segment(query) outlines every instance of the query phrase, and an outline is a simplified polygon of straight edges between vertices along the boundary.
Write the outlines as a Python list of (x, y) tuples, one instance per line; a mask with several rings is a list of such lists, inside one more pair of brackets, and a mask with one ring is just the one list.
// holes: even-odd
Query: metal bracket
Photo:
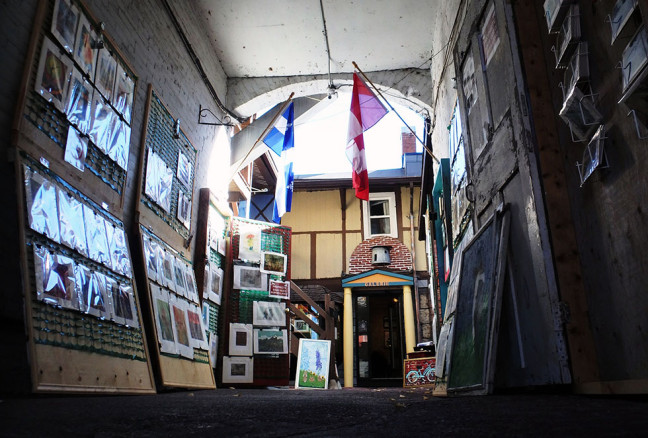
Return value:
[[(200, 104), (199, 117), (198, 124), (204, 125), (219, 126), (228, 126), (233, 127), (234, 125), (231, 119), (228, 115), (224, 115), (222, 119), (220, 118), (208, 108), (204, 108)], [(207, 113), (211, 114), (212, 118), (216, 119), (217, 123), (211, 122), (204, 122), (203, 119), (207, 117)]]
[(640, 122), (636, 113), (636, 110), (633, 109), (627, 114), (628, 118), (631, 114), (633, 116), (634, 124), (636, 130), (637, 136), (640, 140), (648, 139), (648, 134), (644, 135), (641, 134), (640, 125), (639, 127)]

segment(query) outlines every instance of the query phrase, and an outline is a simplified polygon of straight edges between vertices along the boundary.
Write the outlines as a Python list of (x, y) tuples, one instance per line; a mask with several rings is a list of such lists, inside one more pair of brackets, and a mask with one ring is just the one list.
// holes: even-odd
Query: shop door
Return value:
[(356, 296), (356, 365), (358, 372), (358, 386), (385, 386), (402, 384), (402, 370), (404, 355), (404, 346), (403, 315), (400, 294), (394, 293), (381, 293), (369, 295)]

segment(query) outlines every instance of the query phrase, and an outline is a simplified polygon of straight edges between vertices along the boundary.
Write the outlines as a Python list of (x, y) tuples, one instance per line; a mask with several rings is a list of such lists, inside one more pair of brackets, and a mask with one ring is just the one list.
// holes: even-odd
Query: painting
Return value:
[(84, 75), (94, 81), (96, 64), (96, 53), (94, 48), (96, 43), (97, 37), (88, 20), (85, 16), (81, 15), (80, 18), (75, 41), (74, 58), (80, 67)]
[(287, 330), (275, 329), (254, 329), (254, 354), (287, 354), (288, 352)]
[(117, 67), (117, 63), (115, 59), (108, 50), (103, 49), (99, 51), (95, 79), (95, 85), (97, 89), (107, 101), (110, 101), (113, 95)]
[(239, 231), (240, 238), (239, 241), (239, 247), (238, 258), (248, 262), (260, 262), (261, 240), (261, 231), (258, 225), (248, 224), (241, 224)]
[(222, 294), (223, 280), (223, 270), (219, 267), (213, 262), (209, 262), (209, 268), (208, 299), (213, 302), (220, 305), (221, 301)]
[(403, 387), (433, 387), (435, 383), (435, 375), (436, 357), (423, 357), (425, 358), (407, 359), (404, 362)]
[(75, 45), (75, 37), (80, 14), (77, 8), (71, 4), (70, 0), (56, 0), (52, 20), (51, 32), (59, 41), (68, 53), (72, 53)]
[(191, 164), (189, 160), (183, 153), (179, 151), (178, 154), (177, 171), (176, 175), (179, 181), (188, 189), (192, 189), (191, 179), (192, 173)]
[(260, 271), (264, 273), (277, 275), (282, 276), (286, 274), (287, 256), (283, 254), (279, 253), (271, 252), (261, 252), (261, 264)]
[(253, 350), (252, 340), (253, 328), (251, 324), (234, 323), (230, 323), (229, 340), (229, 356), (252, 356)]
[(105, 276), (98, 272), (94, 272), (85, 266), (78, 264), (76, 271), (76, 284), (80, 310), (86, 313), (102, 318), (110, 318), (111, 314), (111, 300), (108, 300), (105, 283)]
[(295, 332), (302, 333), (310, 333), (310, 328), (306, 321), (295, 319), (294, 323), (293, 324), (293, 329)]
[(67, 99), (68, 86), (71, 76), (73, 67), (71, 61), (64, 55), (60, 53), (60, 49), (48, 38), (44, 38), (37, 73), (37, 77), (35, 83), (35, 91), (45, 99), (50, 102), (60, 111), (64, 111), (64, 107)]
[(137, 309), (132, 287), (129, 283), (119, 283), (117, 287), (112, 292), (113, 314), (113, 321), (119, 324), (137, 328), (139, 327)]
[(112, 99), (114, 107), (123, 117), (126, 123), (130, 125), (132, 111), (134, 91), (135, 85), (133, 80), (122, 66), (118, 64), (114, 90), (114, 94)]
[(256, 326), (283, 327), (286, 325), (286, 306), (285, 302), (253, 301), (253, 324)]
[(57, 200), (57, 189), (56, 185), (39, 173), (33, 172), (25, 166), (25, 193), (29, 224), (31, 229), (57, 242), (60, 242), (60, 235)]
[(185, 264), (184, 271), (186, 291), (187, 296), (189, 300), (195, 303), (199, 303), (199, 298), (197, 293), (195, 280), (194, 273), (192, 266)]
[(151, 292), (151, 296), (154, 308), (155, 320), (157, 332), (157, 337), (161, 353), (177, 354), (176, 342), (175, 337), (174, 320), (171, 315), (171, 308), (169, 304), (169, 297), (168, 292), (151, 282), (149, 285)]
[(184, 263), (181, 259), (174, 257), (173, 262), (173, 275), (175, 286), (175, 290), (177, 294), (184, 296), (188, 298), (188, 295), (186, 291), (184, 272), (183, 273)]
[(69, 122), (73, 125), (83, 134), (87, 134), (90, 128), (92, 110), (93, 88), (81, 75), (75, 68), (72, 75), (65, 107), (65, 113)]
[(223, 356), (223, 366), (222, 383), (253, 383), (253, 357), (233, 357)]
[(485, 394), (492, 390), (492, 383), (491, 379), (494, 375), (494, 358), (496, 350), (496, 340), (493, 336), (498, 324), (504, 273), (504, 265), (508, 236), (508, 210), (503, 213), (499, 212), (489, 219), (463, 251), (461, 259), (461, 275), (457, 292), (456, 314), (454, 320), (454, 333), (452, 337), (451, 359), (449, 365), (448, 392), (468, 392), (478, 394)]
[(162, 270), (164, 281), (160, 283), (166, 286), (175, 292), (174, 267), (174, 260), (175, 258), (172, 253), (164, 248), (164, 257), (162, 266)]
[(180, 190), (178, 193), (177, 212), (177, 219), (185, 228), (190, 229), (191, 207), (191, 198), (183, 193), (184, 192)]
[(267, 275), (261, 273), (260, 268), (241, 265), (233, 265), (233, 289), (254, 290), (267, 290)]
[(73, 259), (52, 253), (49, 249), (39, 245), (33, 245), (35, 275), (37, 294), (38, 299), (48, 304), (59, 306), (70, 309), (78, 309), (78, 298), (75, 291), (76, 283)]
[(59, 188), (58, 193), (58, 207), (60, 235), (60, 242), (63, 244), (85, 256), (88, 255), (86, 242), (85, 227), (83, 219), (83, 206), (82, 202), (70, 193), (65, 190)]
[(269, 297), (283, 299), (290, 299), (290, 282), (284, 281), (270, 280), (269, 291)]
[(331, 341), (325, 340), (317, 340), (302, 338), (299, 341), (299, 346), (297, 362), (297, 369), (295, 379), (295, 389), (328, 389), (328, 381)]
[(187, 317), (189, 325), (189, 331), (191, 340), (192, 347), (204, 350), (208, 350), (208, 343), (205, 328), (203, 324), (200, 310), (195, 303), (188, 303), (187, 308)]
[(193, 359), (193, 348), (190, 339), (186, 308), (188, 304), (183, 300), (174, 297), (170, 297), (170, 301), (177, 343), (176, 344), (179, 354), (184, 357), (189, 359)]
[(64, 161), (70, 164), (83, 173), (85, 166), (87, 151), (88, 140), (83, 136), (71, 125), (69, 126), (64, 155)]

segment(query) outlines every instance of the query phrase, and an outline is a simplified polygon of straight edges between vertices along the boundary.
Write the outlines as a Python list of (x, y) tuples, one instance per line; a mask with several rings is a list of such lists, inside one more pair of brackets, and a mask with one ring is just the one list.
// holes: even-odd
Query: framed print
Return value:
[(112, 293), (113, 313), (113, 319), (116, 323), (137, 328), (139, 326), (136, 303), (131, 284), (125, 283), (119, 283), (117, 288), (113, 289)]
[(194, 270), (191, 265), (185, 264), (184, 268), (184, 272), (186, 292), (189, 300), (195, 303), (199, 303), (200, 301), (196, 287)]
[(287, 260), (287, 256), (283, 254), (279, 253), (271, 252), (261, 252), (261, 265), (260, 270), (262, 273), (273, 274), (282, 276), (286, 274), (287, 267), (286, 266)]
[(233, 357), (223, 356), (223, 366), (222, 383), (253, 383), (253, 357)]
[(33, 248), (37, 296), (39, 300), (51, 305), (55, 305), (69, 309), (78, 309), (78, 298), (76, 294), (76, 281), (75, 276), (74, 263), (72, 259), (58, 254), (52, 253), (48, 248), (35, 244)]
[(208, 342), (204, 325), (201, 316), (200, 310), (196, 304), (192, 303), (188, 303), (187, 308), (187, 315), (189, 326), (189, 330), (192, 347), (204, 350), (208, 350)]
[(69, 122), (73, 125), (83, 134), (87, 134), (90, 130), (92, 110), (92, 102), (94, 90), (91, 84), (84, 79), (77, 69), (73, 69), (64, 111)]
[(58, 40), (68, 53), (72, 53), (75, 45), (75, 37), (80, 14), (78, 9), (68, 0), (56, 0), (52, 20), (51, 32)]
[(213, 332), (209, 332), (209, 355), (212, 366), (212, 368), (216, 368), (217, 361), (218, 341), (218, 335)]
[(110, 319), (112, 313), (111, 306), (111, 301), (107, 298), (105, 279), (104, 275), (98, 272), (91, 270), (85, 266), (78, 264), (76, 268), (76, 281), (77, 291), (79, 298), (80, 310), (86, 313), (101, 318)]
[(191, 179), (192, 173), (191, 164), (187, 157), (180, 151), (178, 152), (177, 175), (177, 179), (188, 189), (192, 189)]
[(88, 256), (83, 211), (83, 204), (75, 197), (70, 193), (62, 189), (58, 189), (58, 200), (59, 223), (60, 231), (60, 239), (61, 243), (85, 256)]
[(227, 241), (225, 238), (219, 238), (217, 242), (217, 252), (222, 255), (224, 256), (226, 255)]
[(239, 243), (239, 251), (238, 258), (250, 262), (260, 262), (261, 240), (261, 231), (258, 225), (251, 225), (241, 224), (239, 232), (240, 236)]
[(178, 258), (174, 258), (173, 263), (173, 278), (175, 285), (175, 290), (177, 294), (184, 296), (188, 298), (188, 295), (186, 291), (184, 271), (184, 262)]
[(68, 86), (72, 73), (73, 66), (68, 57), (61, 53), (59, 48), (49, 39), (46, 36), (43, 41), (35, 85), (35, 91), (45, 99), (53, 104), (58, 110), (63, 112), (67, 96)]
[(92, 80), (95, 78), (96, 60), (96, 52), (95, 48), (97, 39), (97, 35), (92, 28), (87, 18), (82, 14), (80, 14), (79, 22), (75, 40), (75, 45), (73, 55), (75, 60), (80, 67), (83, 74)]
[(60, 235), (58, 209), (57, 194), (57, 187), (48, 178), (25, 167), (25, 193), (29, 224), (31, 229), (57, 242), (60, 242)]
[(257, 326), (286, 327), (286, 304), (284, 302), (253, 301), (253, 324)]
[(637, 76), (646, 66), (648, 62), (648, 33), (645, 27), (641, 26), (623, 52), (622, 57), (622, 88), (624, 92), (627, 90)]
[(301, 333), (310, 333), (310, 328), (308, 324), (304, 321), (299, 319), (295, 319), (293, 326), (293, 330), (296, 332)]
[(223, 282), (223, 270), (214, 263), (210, 261), (209, 266), (209, 285), (208, 283), (209, 290), (208, 295), (208, 299), (213, 302), (220, 305), (221, 303), (222, 292)]
[(145, 264), (148, 278), (154, 281), (158, 281), (158, 259), (157, 261), (158, 254), (157, 247), (158, 245), (156, 240), (150, 237), (146, 234), (142, 234), (142, 245), (144, 252), (145, 260)]
[(184, 194), (182, 190), (179, 190), (178, 194), (177, 213), (177, 219), (182, 223), (185, 228), (190, 229), (191, 205), (191, 200), (188, 196)]
[(87, 152), (87, 146), (88, 142), (87, 138), (81, 136), (81, 134), (71, 125), (69, 126), (64, 155), (64, 160), (82, 172), (85, 170), (85, 164)]
[(113, 119), (116, 115), (110, 106), (99, 93), (95, 92), (94, 91), (92, 99), (91, 119), (88, 134), (90, 139), (102, 153), (107, 154), (112, 135)]
[(193, 360), (193, 348), (191, 345), (186, 308), (187, 308), (187, 302), (172, 295), (171, 295), (169, 300), (171, 305), (172, 314), (174, 321), (175, 334), (176, 336), (178, 353), (182, 356)]
[(133, 78), (130, 77), (120, 63), (117, 68), (116, 78), (114, 92), (112, 100), (113, 105), (117, 112), (121, 114), (126, 122), (130, 125), (131, 123), (131, 118), (133, 102), (134, 90), (135, 84)]
[(284, 281), (270, 280), (269, 289), (269, 296), (273, 298), (286, 299), (290, 299), (290, 282)]
[(168, 251), (164, 247), (164, 255), (162, 269), (163, 277), (164, 281), (162, 284), (174, 291), (176, 290), (174, 275), (174, 260), (175, 258), (172, 253)]
[(98, 51), (97, 66), (95, 76), (95, 85), (97, 89), (108, 102), (112, 99), (115, 83), (117, 64), (116, 60), (108, 50), (104, 48)]
[(154, 310), (158, 342), (160, 347), (160, 351), (164, 353), (177, 354), (176, 342), (175, 337), (174, 320), (171, 315), (171, 308), (169, 302), (169, 296), (167, 291), (153, 283), (149, 283)]
[(254, 354), (288, 354), (287, 330), (271, 329), (254, 329)]
[(256, 290), (267, 290), (267, 276), (260, 271), (259, 268), (255, 267), (240, 265), (233, 265), (233, 289)]
[(229, 332), (229, 356), (252, 356), (253, 352), (253, 346), (252, 342), (253, 328), (251, 324), (230, 323)]
[(86, 239), (88, 250), (88, 256), (96, 262), (111, 268), (111, 261), (106, 232), (105, 218), (87, 205), (83, 204), (83, 214), (85, 227)]
[(125, 171), (127, 170), (129, 155), (131, 131), (130, 126), (127, 124), (116, 115), (113, 116), (109, 132), (109, 140), (106, 150), (107, 155), (121, 168)]
[(116, 272), (129, 278), (132, 278), (132, 271), (130, 259), (124, 231), (121, 225), (115, 224), (109, 221), (105, 221), (106, 233), (112, 269)]
[(331, 341), (325, 340), (317, 340), (302, 338), (299, 341), (299, 346), (297, 362), (297, 367), (295, 379), (295, 389), (328, 389), (329, 364), (330, 358)]

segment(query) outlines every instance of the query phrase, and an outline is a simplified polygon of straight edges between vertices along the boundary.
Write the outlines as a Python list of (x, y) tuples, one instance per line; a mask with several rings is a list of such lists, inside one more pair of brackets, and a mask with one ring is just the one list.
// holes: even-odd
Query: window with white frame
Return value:
[(396, 215), (396, 204), (395, 193), (391, 192), (384, 192), (382, 193), (369, 193), (369, 202), (363, 202), (364, 214), (364, 229), (365, 239), (375, 236), (385, 235), (397, 238), (398, 234)]

